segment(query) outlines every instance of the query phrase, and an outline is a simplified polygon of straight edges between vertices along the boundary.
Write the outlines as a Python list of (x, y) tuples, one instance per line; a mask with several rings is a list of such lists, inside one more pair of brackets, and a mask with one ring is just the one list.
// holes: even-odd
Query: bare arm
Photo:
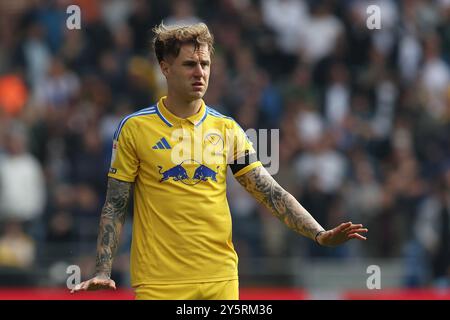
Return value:
[[(236, 178), (239, 183), (258, 201), (271, 211), (273, 215), (285, 223), (291, 229), (313, 240), (317, 240), (320, 244), (330, 246), (337, 245), (353, 238), (364, 240), (366, 239), (356, 232), (367, 232), (367, 229), (363, 228), (360, 224), (355, 225), (350, 222), (344, 223), (333, 229), (326, 231), (298, 201), (289, 193), (280, 186), (267, 171), (264, 167), (258, 167), (245, 174)], [(321, 232), (317, 239), (316, 235)]]
[(124, 224), (132, 183), (122, 181), (112, 178), (108, 178), (108, 183), (106, 199), (101, 213), (98, 238), (97, 242), (96, 273), (94, 277), (77, 285), (72, 289), (71, 293), (84, 290), (111, 289), (115, 289), (115, 282), (110, 278), (113, 260), (117, 250), (121, 231)]

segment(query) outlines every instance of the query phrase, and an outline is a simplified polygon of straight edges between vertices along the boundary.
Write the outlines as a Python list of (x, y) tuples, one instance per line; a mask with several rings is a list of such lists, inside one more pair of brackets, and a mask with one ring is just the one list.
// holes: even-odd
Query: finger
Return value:
[(116, 290), (116, 288), (114, 284), (109, 284), (106, 288), (110, 290)]
[(94, 284), (95, 284), (95, 282), (91, 280), (90, 280), (83, 282), (81, 285), (80, 291), (81, 290), (85, 291), (89, 290), (90, 287)]
[(347, 237), (350, 239), (356, 239), (363, 240), (367, 240), (367, 238), (357, 233), (353, 233), (355, 234), (351, 234)]
[(79, 289), (79, 285), (75, 285), (71, 290), (70, 293), (72, 293), (72, 294), (78, 291)]
[(85, 282), (84, 282), (77, 284), (72, 288), (71, 293), (75, 293), (81, 290), (82, 290), (82, 286), (83, 286)]
[(347, 234), (359, 233), (363, 232), (362, 233), (368, 232), (368, 229), (366, 228), (360, 228), (358, 229), (353, 229), (349, 231), (347, 231)]
[(84, 290), (86, 289), (84, 287), (86, 283), (84, 282), (81, 283), (75, 286), (75, 291), (79, 291)]
[(353, 222), (347, 222), (345, 223), (340, 224), (337, 228), (336, 226), (335, 230), (336, 232), (340, 232), (346, 229), (353, 224), (351, 223)]
[(112, 280), (110, 280), (106, 282), (102, 285), (104, 285), (103, 288), (108, 289), (114, 289), (114, 290), (116, 289), (115, 282)]
[(350, 230), (355, 229), (361, 228), (364, 226), (361, 224), (353, 224), (351, 225), (345, 229), (343, 230), (346, 232)]

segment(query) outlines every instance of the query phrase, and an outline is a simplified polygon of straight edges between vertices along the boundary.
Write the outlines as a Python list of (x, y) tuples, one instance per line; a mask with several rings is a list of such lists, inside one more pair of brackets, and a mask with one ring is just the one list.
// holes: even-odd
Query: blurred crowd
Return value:
[[(251, 258), (268, 257), (265, 261), (286, 257), (311, 258), (400, 258), (404, 260), (404, 286), (450, 286), (450, 0), (444, 0), (172, 0), (7, 0), (0, 3), (0, 285), (25, 283), (39, 285), (65, 284), (67, 264), (78, 264), (86, 277), (93, 273), (98, 222), (105, 195), (113, 132), (123, 116), (153, 104), (167, 90), (151, 47), (151, 28), (163, 21), (166, 25), (207, 22), (216, 40), (210, 84), (205, 101), (220, 112), (235, 118), (243, 128), (280, 129), (280, 171), (273, 177), (305, 206), (324, 227), (329, 228), (348, 220), (364, 224), (369, 228), (368, 241), (331, 249), (322, 248), (292, 232), (254, 201), (230, 178), (229, 201), (233, 217), (234, 241), (240, 257), (241, 268), (250, 268)], [(115, 281), (126, 283), (132, 217), (130, 213), (113, 270)], [(81, 7), (81, 29), (68, 30), (66, 9), (71, 3)], [(366, 26), (369, 4), (379, 5), (381, 14), (381, 30), (371, 30)]]

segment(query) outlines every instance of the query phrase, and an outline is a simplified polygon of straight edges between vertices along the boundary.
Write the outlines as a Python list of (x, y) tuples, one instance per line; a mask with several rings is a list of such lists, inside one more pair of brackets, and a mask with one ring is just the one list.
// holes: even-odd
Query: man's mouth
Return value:
[(205, 85), (201, 82), (194, 82), (192, 85), (195, 90), (201, 90), (204, 86)]

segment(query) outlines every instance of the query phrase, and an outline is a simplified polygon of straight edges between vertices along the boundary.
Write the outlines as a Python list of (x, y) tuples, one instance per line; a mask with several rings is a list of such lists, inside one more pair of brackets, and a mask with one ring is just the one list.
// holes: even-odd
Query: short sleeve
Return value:
[(229, 142), (232, 147), (229, 153), (230, 154), (228, 162), (233, 173), (236, 177), (246, 173), (252, 169), (262, 165), (261, 163), (257, 158), (257, 154), (252, 144), (247, 135), (239, 125), (233, 119), (231, 130), (227, 137)]
[(130, 182), (134, 182), (139, 168), (139, 160), (137, 156), (135, 141), (132, 130), (132, 126), (129, 120), (123, 124), (121, 123), (114, 136), (113, 141), (111, 160), (111, 165), (109, 170), (108, 177), (114, 178), (120, 180)]

